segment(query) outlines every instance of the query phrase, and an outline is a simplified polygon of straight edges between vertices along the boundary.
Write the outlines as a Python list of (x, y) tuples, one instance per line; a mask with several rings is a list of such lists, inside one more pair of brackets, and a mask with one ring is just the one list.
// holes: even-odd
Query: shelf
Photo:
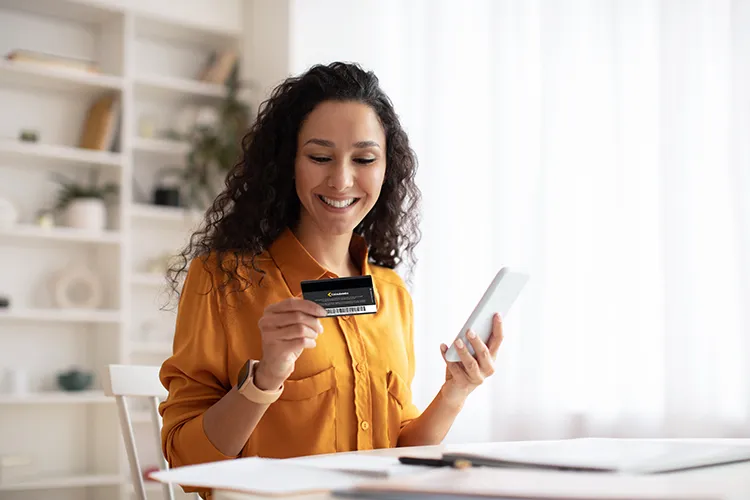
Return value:
[(74, 242), (113, 245), (118, 245), (121, 241), (121, 236), (119, 232), (111, 231), (95, 232), (72, 228), (62, 227), (55, 227), (49, 228), (28, 224), (17, 224), (8, 228), (0, 228), (0, 238), (9, 238), (38, 239), (51, 241)]
[(131, 215), (135, 218), (152, 221), (169, 222), (188, 222), (192, 223), (200, 221), (203, 214), (198, 211), (175, 207), (162, 206), (142, 204), (136, 204), (131, 207)]
[(94, 24), (104, 23), (114, 19), (122, 14), (122, 10), (113, 5), (109, 6), (104, 2), (98, 2), (74, 0), (3, 0), (3, 8), (22, 11), (47, 17), (54, 17), (62, 20)]
[(75, 488), (105, 486), (118, 486), (127, 482), (127, 478), (114, 474), (109, 475), (80, 475), (70, 476), (48, 477), (40, 479), (21, 482), (16, 482), (9, 484), (0, 483), (0, 491), (22, 491), (52, 489)]
[(17, 309), (11, 309), (0, 311), (0, 320), (8, 320), (38, 322), (71, 323), (108, 324), (118, 324), (121, 319), (119, 311), (115, 310), (95, 310), (73, 309), (45, 309), (39, 308)]
[(159, 287), (163, 286), (167, 284), (165, 276), (166, 275), (154, 273), (136, 273), (130, 277), (131, 284), (146, 287)]
[(135, 85), (136, 93), (142, 97), (156, 100), (171, 99), (193, 98), (222, 99), (226, 96), (226, 89), (224, 85), (201, 82), (197, 80), (183, 79), (154, 75), (139, 76), (135, 80)]
[(0, 405), (34, 405), (57, 404), (94, 404), (113, 403), (114, 399), (105, 395), (103, 391), (93, 390), (88, 391), (70, 392), (55, 391), (30, 393), (26, 395), (20, 396), (4, 394), (0, 394)]
[(209, 46), (215, 48), (221, 48), (229, 46), (235, 46), (241, 42), (242, 32), (237, 30), (220, 29), (184, 23), (178, 23), (168, 20), (163, 20), (153, 14), (147, 15), (137, 15), (135, 19), (135, 37), (162, 40), (189, 45)]
[(133, 151), (138, 152), (164, 155), (185, 156), (190, 152), (190, 145), (188, 142), (182, 141), (163, 139), (154, 139), (137, 137), (133, 141)]
[(58, 163), (68, 163), (117, 167), (122, 166), (122, 156), (118, 153), (89, 150), (73, 147), (39, 143), (26, 143), (16, 140), (0, 139), (0, 157), (5, 156), (33, 158)]
[(114, 91), (122, 91), (123, 81), (120, 77), (71, 69), (45, 66), (45, 65), (28, 62), (19, 62), (4, 60), (0, 60), (0, 86), (10, 85), (26, 89), (30, 87), (53, 91), (76, 92), (91, 92), (91, 90)]
[(171, 355), (172, 353), (173, 346), (171, 342), (134, 342), (132, 345), (132, 352), (138, 354), (148, 354), (167, 355)]

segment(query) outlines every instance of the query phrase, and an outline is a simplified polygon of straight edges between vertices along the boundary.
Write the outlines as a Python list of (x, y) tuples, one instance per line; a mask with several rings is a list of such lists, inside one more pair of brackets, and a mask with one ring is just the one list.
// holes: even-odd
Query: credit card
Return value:
[(328, 316), (335, 316), (369, 314), (377, 313), (377, 307), (375, 302), (372, 276), (365, 276), (301, 281), (301, 288), (304, 299), (312, 301), (326, 309)]

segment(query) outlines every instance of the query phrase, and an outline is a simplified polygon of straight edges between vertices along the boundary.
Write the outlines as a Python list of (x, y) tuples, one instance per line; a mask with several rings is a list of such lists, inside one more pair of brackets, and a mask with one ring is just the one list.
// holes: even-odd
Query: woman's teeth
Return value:
[(343, 200), (336, 200), (320, 195), (319, 194), (319, 198), (328, 205), (337, 208), (345, 208), (349, 206), (355, 202), (358, 198), (351, 198)]

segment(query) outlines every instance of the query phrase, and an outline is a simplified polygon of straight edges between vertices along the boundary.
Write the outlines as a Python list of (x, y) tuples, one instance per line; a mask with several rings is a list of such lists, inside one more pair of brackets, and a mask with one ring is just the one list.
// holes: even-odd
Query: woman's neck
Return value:
[(355, 276), (362, 273), (352, 261), (349, 251), (352, 233), (336, 235), (322, 233), (317, 227), (312, 227), (308, 224), (300, 223), (293, 231), (297, 239), (312, 257), (323, 267), (341, 277)]

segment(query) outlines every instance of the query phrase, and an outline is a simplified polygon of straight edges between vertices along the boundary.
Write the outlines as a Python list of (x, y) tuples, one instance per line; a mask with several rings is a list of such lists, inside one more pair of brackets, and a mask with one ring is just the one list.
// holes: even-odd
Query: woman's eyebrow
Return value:
[(335, 147), (335, 144), (331, 141), (317, 138), (313, 138), (306, 141), (304, 145), (310, 144), (310, 143), (318, 145), (325, 147), (331, 147), (331, 148)]
[[(323, 139), (316, 138), (312, 138), (306, 141), (304, 145), (311, 144), (315, 144), (324, 147), (335, 148), (335, 143), (331, 141)], [(380, 148), (380, 146), (377, 142), (370, 140), (360, 141), (353, 144), (353, 147), (358, 149), (371, 147), (375, 147)]]
[(380, 146), (377, 142), (369, 140), (367, 141), (362, 141), (354, 143), (353, 146), (356, 148), (360, 148), (375, 147), (380, 148)]

